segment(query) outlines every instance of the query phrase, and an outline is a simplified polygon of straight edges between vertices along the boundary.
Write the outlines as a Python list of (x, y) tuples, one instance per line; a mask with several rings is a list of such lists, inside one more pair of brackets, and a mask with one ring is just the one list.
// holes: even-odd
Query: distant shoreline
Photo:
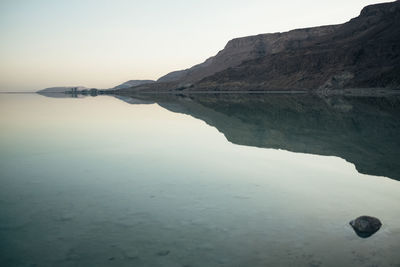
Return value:
[(9, 92), (5, 91), (7, 92), (0, 92), (0, 94), (34, 94), (38, 92), (11, 92), (13, 91)]
[(188, 95), (211, 94), (261, 94), (259, 95), (266, 94), (305, 94), (325, 96), (343, 95), (346, 96), (389, 96), (400, 95), (400, 89), (372, 88), (355, 88), (351, 89), (340, 89), (318, 90), (256, 90), (252, 91), (240, 90), (234, 91), (236, 90), (204, 90), (200, 91), (182, 90), (171, 90), (165, 91), (161, 90), (157, 91), (135, 91), (113, 90), (98, 90), (93, 94), (89, 94), (85, 92), (78, 91), (72, 95), (69, 91), (63, 92), (13, 92), (0, 92), (3, 94), (31, 94), (36, 93), (42, 95), (58, 95), (73, 96), (77, 95), (82, 96), (91, 96), (108, 95), (123, 96), (156, 95)]
[(371, 88), (357, 88), (353, 89), (315, 90), (271, 90), (239, 91), (192, 91), (149, 91), (127, 92), (115, 92), (111, 94), (118, 95), (129, 95), (152, 94), (170, 94), (183, 95), (206, 94), (305, 94), (324, 95), (328, 96), (333, 95), (363, 96), (383, 96), (400, 95), (400, 89)]

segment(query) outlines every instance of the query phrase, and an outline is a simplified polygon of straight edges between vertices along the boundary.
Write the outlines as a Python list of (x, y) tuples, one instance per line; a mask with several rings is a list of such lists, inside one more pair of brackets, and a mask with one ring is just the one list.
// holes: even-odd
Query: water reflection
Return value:
[[(0, 211), (0, 266), (226, 266), (393, 266), (399, 262), (400, 210), (400, 184), (395, 180), (358, 174), (353, 165), (337, 157), (326, 157), (269, 149), (258, 149), (250, 146), (270, 147), (310, 153), (334, 153), (341, 144), (345, 152), (349, 143), (362, 155), (373, 154), (364, 144), (378, 144), (377, 149), (396, 152), (397, 144), (385, 145), (386, 140), (394, 140), (397, 132), (396, 119), (397, 99), (377, 99), (383, 103), (369, 103), (367, 98), (352, 100), (300, 95), (293, 96), (255, 95), (176, 95), (157, 95), (105, 97), (78, 99), (52, 99), (34, 95), (3, 95), (0, 99), (0, 124), (2, 128), (0, 135)], [(383, 224), (382, 229), (367, 240), (357, 237), (348, 222), (361, 215), (369, 215), (379, 218)], [(371, 129), (364, 129), (366, 122), (378, 126), (374, 139), (370, 135)], [(349, 121), (354, 115), (359, 131), (354, 130)], [(379, 162), (389, 162), (384, 154)], [(180, 113), (185, 113), (203, 120), (194, 119)], [(246, 146), (231, 145), (225, 138), (232, 142)], [(364, 139), (361, 144), (351, 139)], [(376, 158), (367, 159), (373, 163)]]
[(384, 97), (338, 96), (324, 97), (315, 95), (301, 94), (196, 94), (189, 95), (154, 94), (143, 94), (141, 95), (118, 97), (131, 104), (155, 102), (170, 111), (187, 114), (204, 121), (208, 124), (217, 128), (230, 142), (240, 145), (289, 150), (288, 151), (340, 157), (354, 164), (360, 173), (389, 177), (400, 181), (400, 141), (398, 137), (400, 133), (400, 97), (396, 96)]

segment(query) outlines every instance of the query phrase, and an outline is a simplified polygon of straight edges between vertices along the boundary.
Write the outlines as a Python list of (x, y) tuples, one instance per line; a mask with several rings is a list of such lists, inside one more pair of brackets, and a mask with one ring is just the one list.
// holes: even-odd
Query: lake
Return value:
[[(80, 97), (50, 97), (34, 94), (0, 94), (0, 266), (161, 266), (165, 267), (262, 266), (400, 266), (400, 97), (372, 97), (254, 94), (222, 94), (114, 96)], [(379, 217), (384, 226), (370, 238), (358, 238), (348, 222), (363, 214)]]

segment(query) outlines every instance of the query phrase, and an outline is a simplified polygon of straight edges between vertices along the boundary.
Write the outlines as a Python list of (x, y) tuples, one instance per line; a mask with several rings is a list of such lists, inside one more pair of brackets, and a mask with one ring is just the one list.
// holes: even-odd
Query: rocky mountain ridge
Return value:
[(262, 90), (266, 88), (280, 89), (284, 88), (297, 89), (301, 88), (314, 89), (367, 88), (399, 88), (400, 81), (400, 1), (369, 6), (363, 9), (360, 16), (340, 26), (330, 33), (320, 37), (299, 42), (297, 47), (290, 47), (279, 52), (243, 62), (240, 66), (229, 68), (206, 78), (197, 84), (197, 88), (209, 88), (224, 89), (245, 88), (252, 90)]
[(378, 4), (365, 7), (357, 17), (344, 24), (293, 30), (288, 32), (267, 34), (238, 38), (232, 40), (215, 56), (208, 59), (204, 62), (189, 69), (170, 73), (162, 77), (154, 84), (130, 88), (125, 90), (138, 91), (160, 91), (187, 90), (191, 91), (272, 90), (296, 90), (300, 89), (313, 90), (323, 90), (347, 88), (400, 88), (400, 1)]
[(228, 42), (224, 49), (219, 52), (216, 56), (211, 57), (204, 62), (186, 70), (172, 72), (158, 79), (158, 82), (169, 82), (178, 81), (186, 83), (192, 83), (200, 80), (208, 76), (231, 67), (237, 66), (244, 61), (254, 59), (265, 56), (265, 55), (277, 53), (289, 48), (296, 46), (298, 42), (325, 35), (333, 32), (338, 27), (336, 24), (331, 26), (324, 26), (312, 28), (298, 29), (282, 33), (271, 33), (245, 37), (236, 38)]
[[(99, 90), (105, 93), (123, 94), (132, 92), (187, 91), (289, 91), (297, 90), (304, 91), (326, 91), (348, 89), (400, 89), (400, 0), (393, 2), (371, 5), (363, 8), (359, 16), (343, 24), (292, 30), (287, 32), (263, 34), (252, 36), (236, 38), (228, 42), (224, 49), (202, 63), (185, 70), (174, 71), (160, 78), (156, 82), (151, 80), (131, 80), (108, 90)], [(70, 90), (57, 87), (44, 89), (44, 92)], [(77, 87), (80, 92), (86, 88)]]

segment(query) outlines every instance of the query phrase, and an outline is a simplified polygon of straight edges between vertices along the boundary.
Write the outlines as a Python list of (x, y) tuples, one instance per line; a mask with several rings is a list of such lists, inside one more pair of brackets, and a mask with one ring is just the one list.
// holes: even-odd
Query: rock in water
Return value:
[(350, 221), (350, 225), (351, 225), (358, 236), (363, 238), (367, 238), (371, 236), (377, 232), (380, 228), (382, 224), (379, 219), (375, 218), (376, 217), (365, 216), (361, 216), (354, 220)]

